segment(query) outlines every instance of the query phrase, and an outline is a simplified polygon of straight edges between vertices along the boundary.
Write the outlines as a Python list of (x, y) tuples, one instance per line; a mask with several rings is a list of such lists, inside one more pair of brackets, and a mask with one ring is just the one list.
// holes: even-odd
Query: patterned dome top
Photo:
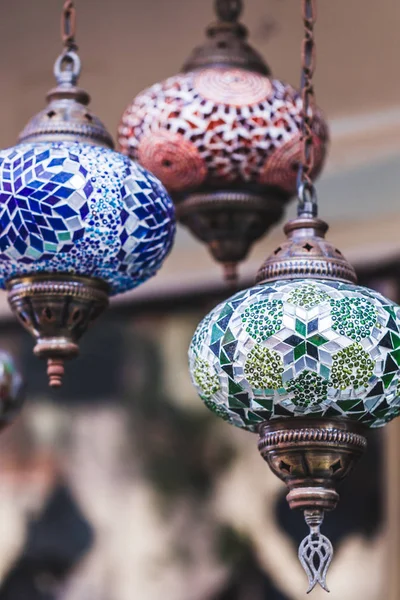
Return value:
[(22, 379), (19, 373), (16, 369), (14, 362), (10, 355), (4, 351), (0, 351), (0, 430), (9, 425), (13, 421), (20, 411), (22, 407), (24, 398), (22, 391)]
[[(276, 186), (286, 194), (295, 194), (296, 180), (301, 150), (300, 135), (302, 101), (300, 95), (292, 87), (258, 73), (230, 67), (212, 67), (177, 75), (140, 93), (126, 109), (119, 128), (119, 143), (122, 151), (138, 161), (157, 176), (171, 192), (197, 191), (203, 187), (236, 184), (252, 185), (257, 189), (267, 186)], [(317, 176), (323, 166), (328, 135), (325, 122), (317, 111), (314, 121), (315, 166), (313, 176)]]
[(112, 295), (131, 289), (155, 274), (171, 247), (175, 229), (173, 205), (165, 190), (156, 178), (124, 156), (109, 149), (81, 143), (61, 142), (23, 143), (0, 152), (0, 286), (4, 288), (7, 281), (12, 277), (35, 272), (70, 272), (102, 279), (110, 285)]
[(283, 281), (262, 285), (240, 292), (218, 306), (200, 323), (190, 345), (189, 356), (192, 380), (200, 396), (211, 410), (234, 425), (255, 431), (259, 423), (276, 418), (299, 416), (350, 418), (373, 427), (380, 426), (400, 414), (400, 308), (379, 294), (369, 289), (345, 283), (314, 281)]

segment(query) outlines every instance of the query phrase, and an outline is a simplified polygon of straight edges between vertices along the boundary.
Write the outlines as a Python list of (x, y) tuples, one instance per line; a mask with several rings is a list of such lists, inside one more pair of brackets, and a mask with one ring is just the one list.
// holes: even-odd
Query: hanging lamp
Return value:
[(368, 427), (381, 427), (400, 414), (400, 307), (376, 292), (357, 285), (355, 271), (337, 248), (324, 238), (329, 225), (317, 217), (317, 201), (311, 177), (313, 160), (312, 113), (308, 109), (313, 100), (312, 82), (314, 49), (313, 31), (315, 8), (312, 0), (303, 0), (305, 33), (303, 56), (303, 150), (299, 178), (298, 217), (285, 225), (286, 239), (265, 262), (258, 273), (256, 286), (238, 293), (215, 308), (198, 326), (190, 346), (189, 357), (192, 380), (206, 406), (229, 423), (259, 434), (259, 451), (275, 474), (286, 483), (289, 490), (287, 497), (290, 508), (303, 510), (310, 532), (300, 545), (299, 558), (309, 578), (309, 592), (318, 584), (327, 591), (326, 574), (333, 555), (332, 544), (320, 531), (325, 511), (334, 509), (339, 499), (337, 484), (346, 477), (366, 448), (366, 433)]
[[(286, 204), (296, 191), (296, 178), (301, 151), (300, 132), (302, 103), (300, 94), (290, 86), (272, 78), (269, 68), (261, 57), (247, 42), (247, 29), (238, 21), (242, 11), (242, 0), (216, 0), (215, 4), (218, 20), (209, 27), (205, 44), (195, 49), (181, 73), (153, 86), (139, 94), (124, 112), (119, 129), (120, 149), (159, 177), (171, 194), (175, 203), (178, 220), (189, 228), (193, 235), (206, 244), (217, 262), (223, 263), (226, 280), (236, 281), (236, 264), (245, 259), (252, 244), (281, 219)], [(315, 109), (313, 128), (315, 155), (312, 177), (317, 177), (323, 165), (328, 139), (327, 127), (319, 111)]]
[(78, 341), (87, 328), (107, 308), (109, 296), (130, 290), (155, 274), (171, 247), (175, 229), (173, 205), (161, 183), (143, 168), (113, 150), (113, 141), (104, 126), (88, 107), (90, 98), (87, 92), (77, 87), (81, 66), (75, 41), (75, 9), (72, 1), (66, 0), (62, 16), (63, 51), (55, 64), (54, 73), (58, 85), (47, 94), (47, 107), (32, 119), (22, 132), (17, 145), (0, 152), (0, 286), (7, 289), (10, 306), (21, 323), (36, 338), (35, 355), (48, 361), (49, 384), (55, 388), (61, 385), (65, 359), (73, 358), (78, 352)]
[(21, 411), (24, 400), (23, 385), (22, 378), (16, 367), (13, 359), (9, 353), (4, 351), (0, 351), (0, 432), (13, 422)]

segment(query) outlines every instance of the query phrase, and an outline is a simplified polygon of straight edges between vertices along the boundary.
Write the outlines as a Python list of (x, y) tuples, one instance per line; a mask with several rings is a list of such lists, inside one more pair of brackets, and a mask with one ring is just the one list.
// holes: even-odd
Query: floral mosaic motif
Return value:
[(323, 378), (315, 372), (307, 370), (305, 370), (296, 378), (289, 381), (287, 385), (287, 392), (294, 395), (292, 400), (294, 405), (301, 408), (306, 408), (317, 405), (327, 399), (328, 385), (328, 381)]
[(242, 322), (246, 327), (246, 332), (259, 343), (260, 343), (266, 340), (280, 329), (282, 325), (283, 309), (283, 303), (278, 300), (271, 301), (263, 300), (252, 304), (246, 308), (242, 315)]
[(219, 391), (220, 387), (219, 380), (217, 375), (212, 373), (212, 366), (205, 360), (197, 356), (196, 360), (196, 364), (193, 373), (194, 380), (201, 390), (204, 397), (209, 400), (215, 393)]
[[(119, 129), (119, 142), (122, 152), (137, 160), (159, 178), (171, 192), (183, 193), (210, 184), (253, 182), (258, 185), (278, 187), (288, 194), (295, 194), (299, 157), (301, 153), (300, 135), (302, 102), (300, 94), (290, 86), (258, 74), (235, 68), (219, 67), (176, 75), (141, 92), (124, 112)], [(320, 113), (316, 110), (313, 121), (315, 165), (311, 176), (316, 177), (323, 166), (328, 138), (327, 127)]]
[[(304, 283), (294, 281), (279, 281), (254, 287), (240, 292), (211, 311), (207, 325), (208, 331), (205, 335), (200, 327), (202, 365), (198, 360), (199, 352), (191, 345), (189, 359), (193, 381), (200, 395), (205, 398), (200, 371), (204, 371), (204, 378), (212, 377), (208, 390), (211, 400), (229, 415), (231, 424), (256, 432), (259, 423), (266, 420), (304, 415), (353, 419), (372, 427), (382, 426), (399, 413), (400, 399), (400, 309), (393, 303), (372, 290), (346, 283), (323, 280)], [(368, 323), (361, 325), (369, 331), (368, 337), (358, 341), (353, 339), (354, 330), (346, 326), (338, 330), (332, 317), (337, 316), (338, 306), (367, 308)], [(270, 306), (280, 316), (267, 335), (254, 330), (255, 323), (269, 320)], [(253, 306), (258, 310), (257, 317), (250, 322)], [(346, 307), (343, 318), (348, 319)], [(301, 310), (295, 310), (294, 306), (301, 306)]]
[(244, 369), (245, 376), (252, 387), (256, 389), (277, 389), (282, 387), (282, 374), (284, 370), (282, 359), (278, 353), (263, 347), (256, 345), (251, 351), (247, 357)]
[(46, 143), (37, 144), (21, 144), (0, 152), (0, 286), (4, 288), (6, 281), (11, 277), (38, 271), (55, 272), (69, 272), (101, 278), (110, 284), (112, 295), (135, 287), (156, 273), (171, 248), (175, 230), (173, 205), (161, 183), (152, 175), (122, 155), (106, 148), (70, 142)]
[(377, 313), (375, 307), (369, 299), (357, 297), (359, 298), (343, 298), (338, 300), (332, 299), (330, 300), (333, 325), (333, 329), (341, 334), (358, 341), (370, 335), (374, 326), (379, 326), (377, 322)]
[(319, 288), (313, 284), (306, 283), (298, 286), (294, 291), (289, 294), (287, 301), (291, 304), (302, 307), (306, 309), (310, 309), (323, 303), (328, 301), (330, 298), (329, 294)]
[(367, 387), (369, 380), (373, 373), (375, 363), (370, 356), (358, 342), (338, 352), (333, 357), (333, 365), (331, 373), (331, 383), (334, 388), (344, 390), (350, 387), (356, 389), (362, 387)]

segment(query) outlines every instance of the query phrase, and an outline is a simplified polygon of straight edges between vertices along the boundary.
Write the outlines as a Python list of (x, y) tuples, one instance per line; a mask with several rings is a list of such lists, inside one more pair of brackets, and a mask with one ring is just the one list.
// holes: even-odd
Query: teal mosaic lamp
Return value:
[(0, 432), (11, 424), (19, 414), (22, 408), (24, 400), (24, 394), (22, 378), (17, 368), (13, 359), (9, 353), (1, 350), (0, 353)]
[(156, 274), (172, 246), (175, 229), (175, 221), (173, 204), (161, 183), (148, 171), (113, 149), (113, 141), (103, 124), (89, 109), (90, 96), (78, 86), (81, 65), (74, 38), (75, 10), (72, 0), (65, 0), (62, 19), (64, 50), (55, 63), (54, 73), (58, 85), (47, 94), (47, 107), (31, 119), (20, 135), (17, 145), (0, 152), (0, 288), (7, 289), (10, 306), (20, 322), (36, 339), (34, 353), (47, 361), (49, 382), (52, 387), (61, 386), (65, 360), (77, 356), (79, 339), (105, 309), (111, 296), (131, 290)]
[[(366, 431), (372, 427), (381, 427), (400, 414), (400, 307), (373, 290), (357, 285), (355, 271), (337, 248), (324, 238), (328, 225), (318, 218), (315, 192), (308, 175), (312, 153), (307, 132), (310, 126), (306, 110), (304, 116), (304, 160), (299, 176), (299, 202), (298, 217), (285, 225), (286, 240), (264, 263), (257, 276), (257, 285), (234, 295), (211, 311), (198, 326), (190, 346), (189, 359), (192, 380), (201, 398), (209, 409), (229, 423), (259, 434), (259, 450), (273, 472), (287, 484), (289, 491), (287, 498), (290, 507), (303, 510), (310, 532), (299, 547), (299, 558), (308, 575), (310, 592), (318, 583), (327, 591), (326, 574), (333, 555), (332, 544), (320, 531), (325, 511), (334, 509), (339, 501), (336, 484), (345, 478), (366, 448)], [(311, 0), (305, 0), (305, 23), (312, 43), (313, 8)], [(312, 69), (303, 68), (303, 85), (307, 103), (310, 99)], [(308, 61), (312, 51), (307, 41), (304, 62)]]

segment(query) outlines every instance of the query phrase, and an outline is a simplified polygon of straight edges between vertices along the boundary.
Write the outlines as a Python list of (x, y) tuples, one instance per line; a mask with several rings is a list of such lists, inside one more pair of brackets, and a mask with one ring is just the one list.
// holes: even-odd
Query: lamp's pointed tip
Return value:
[(237, 263), (235, 262), (224, 262), (223, 265), (224, 274), (224, 278), (227, 284), (228, 285), (233, 288), (236, 288), (238, 284), (238, 276)]
[(61, 359), (54, 359), (50, 358), (47, 362), (47, 373), (49, 380), (49, 386), (54, 389), (61, 387), (63, 382), (64, 368), (64, 361)]

